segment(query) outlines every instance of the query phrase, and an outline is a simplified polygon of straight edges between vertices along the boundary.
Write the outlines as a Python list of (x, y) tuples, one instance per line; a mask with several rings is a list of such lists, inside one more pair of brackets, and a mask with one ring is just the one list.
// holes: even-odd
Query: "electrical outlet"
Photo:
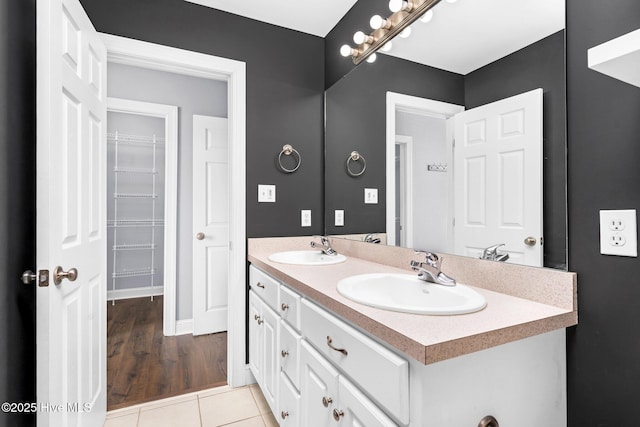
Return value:
[(335, 210), (335, 226), (344, 226), (344, 210)]
[(378, 202), (378, 189), (376, 188), (365, 188), (364, 191), (364, 203), (367, 204), (377, 204)]
[(311, 210), (301, 210), (301, 226), (304, 227), (310, 227), (311, 225)]
[(601, 254), (624, 256), (637, 257), (637, 233), (636, 210), (600, 210), (600, 250)]

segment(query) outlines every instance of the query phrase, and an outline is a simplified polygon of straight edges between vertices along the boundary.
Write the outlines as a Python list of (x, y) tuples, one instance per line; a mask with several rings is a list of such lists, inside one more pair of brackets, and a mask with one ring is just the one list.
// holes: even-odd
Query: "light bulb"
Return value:
[(402, 38), (406, 38), (410, 36), (411, 32), (411, 27), (407, 27), (401, 32), (400, 32), (399, 36)]
[(357, 31), (354, 35), (353, 37), (353, 41), (358, 45), (363, 43), (367, 40), (369, 36), (365, 34), (365, 33), (361, 31)]
[(404, 0), (390, 0), (389, 3), (389, 8), (391, 12), (398, 12), (398, 11), (407, 9), (408, 5), (406, 1)]
[(445, 0), (449, 3), (455, 3), (458, 1), (456, 0)]
[(391, 50), (392, 48), (392, 43), (393, 42), (389, 41), (383, 45), (380, 49), (380, 51), (385, 52), (387, 52)]
[(372, 29), (376, 30), (380, 28), (384, 25), (385, 21), (380, 15), (374, 15), (370, 20), (370, 25)]
[(371, 55), (367, 57), (366, 61), (369, 63), (371, 63), (375, 62), (377, 57), (376, 54), (377, 53), (372, 53)]
[(350, 45), (344, 44), (340, 49), (340, 54), (344, 57), (352, 56), (353, 50)]
[(419, 18), (420, 21), (424, 23), (427, 23), (431, 21), (434, 15), (433, 10), (429, 10)]

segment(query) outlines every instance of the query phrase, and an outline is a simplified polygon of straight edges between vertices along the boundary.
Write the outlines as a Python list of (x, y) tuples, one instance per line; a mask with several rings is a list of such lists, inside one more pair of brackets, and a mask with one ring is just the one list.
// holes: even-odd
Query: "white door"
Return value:
[[(73, 426), (90, 427), (103, 425), (106, 412), (106, 239), (106, 186), (105, 182), (106, 146), (106, 50), (78, 0), (39, 0), (37, 6), (37, 265), (40, 270), (48, 269), (51, 273), (50, 285), (37, 288), (37, 398), (41, 408), (38, 414), (38, 425), (56, 427)], [(60, 266), (67, 272), (77, 268), (77, 279), (63, 278), (58, 285), (54, 283), (54, 268)]]
[(194, 115), (193, 122), (193, 323), (194, 335), (213, 333), (227, 330), (227, 302), (229, 259), (229, 159), (227, 119)]
[(542, 232), (542, 88), (459, 113), (455, 117), (454, 187), (456, 191), (454, 204), (455, 218), (454, 245), (456, 254), (478, 257), (484, 248), (496, 244), (506, 244), (501, 250), (509, 253), (509, 262), (533, 266), (543, 266)]

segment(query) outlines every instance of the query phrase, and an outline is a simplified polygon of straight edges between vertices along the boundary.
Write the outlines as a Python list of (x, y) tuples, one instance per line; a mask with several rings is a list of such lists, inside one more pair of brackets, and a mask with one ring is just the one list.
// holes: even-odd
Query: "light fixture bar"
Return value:
[(371, 55), (381, 48), (386, 42), (390, 40), (414, 22), (430, 9), (442, 0), (410, 0), (413, 5), (413, 9), (409, 12), (401, 10), (392, 14), (387, 20), (391, 23), (391, 28), (387, 29), (381, 28), (372, 32), (370, 35), (373, 39), (373, 43), (369, 44), (365, 43), (361, 44), (353, 50), (356, 55), (352, 55), (353, 61), (356, 65), (366, 60)]

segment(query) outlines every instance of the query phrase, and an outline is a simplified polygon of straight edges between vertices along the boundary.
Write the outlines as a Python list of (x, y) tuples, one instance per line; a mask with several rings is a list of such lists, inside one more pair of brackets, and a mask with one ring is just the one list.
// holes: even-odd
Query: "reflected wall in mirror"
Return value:
[[(566, 127), (564, 51), (564, 31), (560, 30), (474, 71), (464, 74), (448, 71), (387, 55), (380, 55), (374, 64), (361, 64), (326, 90), (325, 173), (325, 232), (330, 235), (378, 233), (396, 234), (389, 224), (388, 212), (395, 211), (387, 203), (387, 163), (396, 164), (387, 154), (386, 97), (389, 92), (462, 106), (467, 110), (539, 88), (543, 91), (543, 155), (542, 159), (543, 179), (542, 203), (543, 229), (543, 241), (543, 266), (566, 269)], [(416, 143), (427, 144), (441, 138), (424, 130), (416, 129), (413, 146), (413, 191), (405, 188), (396, 190), (398, 202), (401, 198), (426, 207), (413, 213), (414, 233), (407, 242), (408, 246), (454, 253), (453, 237), (456, 232), (452, 217), (441, 214), (454, 212), (453, 155), (444, 144), (439, 148)], [(344, 170), (345, 160), (354, 149), (367, 158), (367, 170), (361, 177), (350, 177)], [(405, 126), (405, 134), (417, 126), (416, 111), (394, 112), (396, 128)], [(378, 188), (378, 204), (364, 204), (364, 188)], [(334, 223), (335, 210), (344, 210), (344, 226), (336, 227)], [(399, 131), (398, 155), (406, 160), (406, 146)], [(434, 132), (446, 135), (454, 132), (441, 122)], [(429, 159), (417, 159), (419, 151), (431, 153)], [(488, 246), (503, 242), (488, 240), (481, 244)], [(515, 250), (513, 258), (506, 262), (519, 262)], [(478, 252), (468, 251), (462, 254), (476, 256)], [(434, 171), (439, 167), (446, 169), (446, 173)], [(430, 236), (426, 228), (436, 230)], [(436, 234), (447, 237), (440, 241)]]

